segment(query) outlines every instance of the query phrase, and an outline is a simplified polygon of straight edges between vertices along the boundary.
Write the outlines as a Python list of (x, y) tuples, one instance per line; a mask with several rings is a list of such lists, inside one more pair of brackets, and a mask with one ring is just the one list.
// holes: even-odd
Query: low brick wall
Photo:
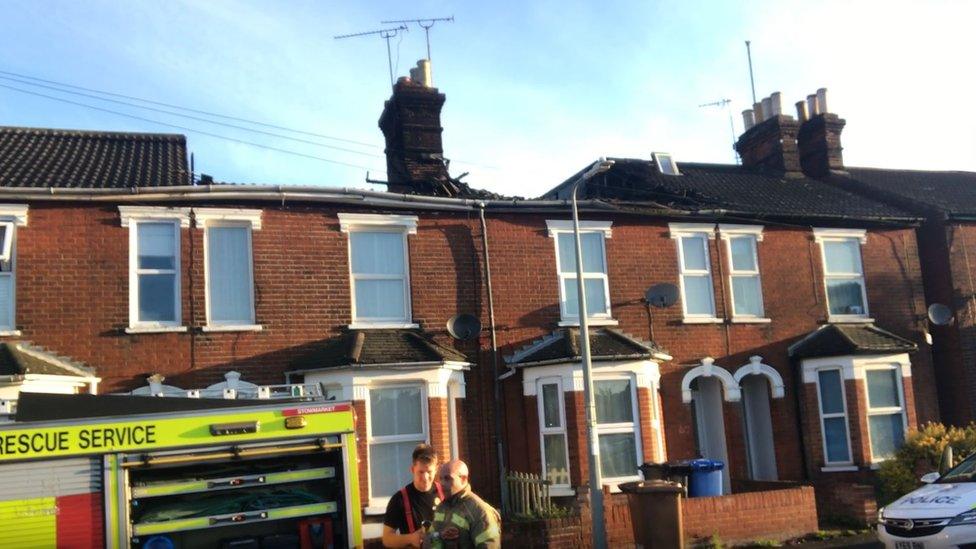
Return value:
[(725, 543), (758, 540), (784, 540), (816, 531), (818, 527), (815, 493), (811, 486), (793, 486), (773, 490), (753, 491), (716, 497), (687, 498), (682, 501), (682, 515), (686, 541), (717, 536)]
[(836, 481), (822, 481), (815, 484), (818, 508), (822, 519), (829, 522), (849, 522), (861, 525), (871, 524), (876, 521), (877, 507), (874, 487), (870, 485), (852, 482)]
[(503, 525), (503, 546), (510, 547), (519, 547), (529, 549), (543, 548), (566, 549), (581, 547), (589, 543), (584, 541), (582, 522), (580, 515), (574, 515), (566, 518), (529, 521), (506, 521)]

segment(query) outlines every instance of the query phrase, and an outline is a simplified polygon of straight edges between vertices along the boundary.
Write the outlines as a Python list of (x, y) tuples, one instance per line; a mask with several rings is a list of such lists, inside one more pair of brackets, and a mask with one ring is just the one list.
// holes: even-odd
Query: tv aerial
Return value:
[(405, 25), (400, 25), (396, 27), (350, 34), (334, 36), (334, 39), (342, 39), (366, 36), (378, 35), (386, 41), (388, 60), (389, 73), (391, 86), (395, 85), (394, 74), (392, 64), (392, 57), (390, 45), (390, 40), (398, 35), (402, 31), (407, 32), (409, 28)]
[(477, 336), (481, 331), (481, 322), (477, 317), (471, 314), (464, 313), (453, 316), (449, 319), (446, 326), (449, 333), (453, 338), (460, 340), (468, 340)]
[(381, 24), (397, 24), (416, 23), (425, 31), (427, 51), (427, 60), (431, 61), (431, 56), (429, 32), (436, 22), (454, 22), (454, 17), (453, 15), (449, 17), (418, 19), (393, 20), (381, 21)]

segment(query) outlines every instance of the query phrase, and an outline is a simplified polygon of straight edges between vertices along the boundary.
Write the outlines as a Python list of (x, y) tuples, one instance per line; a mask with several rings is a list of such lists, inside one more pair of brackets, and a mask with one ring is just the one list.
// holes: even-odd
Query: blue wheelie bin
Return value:
[(695, 459), (684, 463), (691, 469), (690, 474), (688, 492), (689, 497), (701, 497), (718, 496), (722, 495), (723, 489), (723, 476), (724, 463), (720, 461), (705, 459)]

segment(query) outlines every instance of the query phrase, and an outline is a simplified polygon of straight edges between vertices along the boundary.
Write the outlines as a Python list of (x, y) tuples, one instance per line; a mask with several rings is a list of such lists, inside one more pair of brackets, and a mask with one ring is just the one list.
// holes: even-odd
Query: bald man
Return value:
[(448, 497), (435, 509), (434, 519), (428, 539), (430, 549), (497, 549), (501, 546), (500, 515), (494, 508), (472, 492), (469, 482), (468, 466), (462, 461), (454, 460), (440, 466), (438, 473), (439, 480)]

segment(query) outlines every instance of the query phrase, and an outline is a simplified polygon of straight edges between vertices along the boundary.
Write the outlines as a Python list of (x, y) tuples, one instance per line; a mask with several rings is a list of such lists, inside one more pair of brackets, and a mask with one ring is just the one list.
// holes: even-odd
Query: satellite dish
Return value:
[(669, 283), (660, 283), (649, 288), (645, 293), (645, 301), (650, 305), (660, 308), (664, 308), (669, 307), (677, 302), (678, 298), (679, 290), (676, 285)]
[(933, 303), (928, 308), (927, 314), (930, 322), (935, 325), (941, 326), (950, 324), (953, 319), (953, 315), (951, 309), (946, 305), (939, 303)]
[(476, 316), (469, 314), (457, 314), (447, 321), (447, 329), (450, 335), (456, 339), (461, 340), (468, 340), (478, 335), (481, 330), (481, 322)]

